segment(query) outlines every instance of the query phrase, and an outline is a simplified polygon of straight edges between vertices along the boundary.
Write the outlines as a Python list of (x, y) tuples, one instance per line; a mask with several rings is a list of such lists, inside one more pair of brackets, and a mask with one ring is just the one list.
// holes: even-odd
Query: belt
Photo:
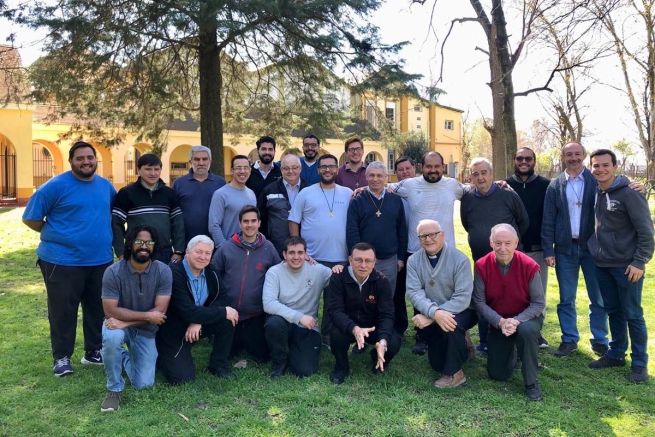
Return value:
[(571, 240), (573, 244), (579, 244), (579, 238), (572, 238), (572, 240)]

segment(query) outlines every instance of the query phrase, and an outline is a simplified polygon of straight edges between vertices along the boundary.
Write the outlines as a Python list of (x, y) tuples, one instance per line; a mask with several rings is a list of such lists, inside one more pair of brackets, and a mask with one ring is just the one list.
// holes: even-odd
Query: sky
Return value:
[[(421, 74), (425, 77), (419, 82), (425, 85), (435, 81), (439, 78), (441, 63), (441, 44), (453, 18), (475, 16), (469, 1), (461, 0), (438, 0), (435, 10), (435, 15), (431, 17), (432, 4), (431, 0), (426, 1), (426, 5), (410, 5), (410, 0), (388, 0), (371, 18), (372, 23), (379, 27), (382, 41), (389, 44), (404, 41), (411, 42), (400, 54), (406, 61), (405, 68), (408, 72)], [(475, 22), (456, 24), (444, 49), (444, 65), (443, 82), (436, 84), (448, 93), (440, 97), (439, 103), (469, 112), (469, 119), (492, 116), (491, 92), (486, 84), (490, 77), (487, 56), (475, 47), (486, 48), (486, 40), (480, 25)], [(584, 99), (585, 129), (589, 134), (583, 142), (589, 150), (606, 147), (623, 138), (634, 144), (634, 148), (638, 149), (636, 132), (628, 110), (628, 99), (609, 86), (596, 84)], [(513, 73), (514, 87), (517, 92), (544, 85), (555, 60), (546, 56), (535, 47), (528, 47)], [(0, 43), (6, 44), (5, 39), (12, 30), (17, 33), (17, 42), (24, 65), (30, 65), (40, 54), (41, 34), (14, 27), (5, 21), (0, 21)], [(533, 121), (548, 116), (541, 99), (535, 94), (524, 97), (517, 97), (515, 102), (517, 130), (528, 130)], [(613, 58), (601, 62), (595, 69), (603, 82), (622, 86), (623, 82), (617, 62)], [(520, 29), (510, 29), (511, 36), (518, 35)], [(508, 21), (511, 22), (511, 11), (508, 11)]]

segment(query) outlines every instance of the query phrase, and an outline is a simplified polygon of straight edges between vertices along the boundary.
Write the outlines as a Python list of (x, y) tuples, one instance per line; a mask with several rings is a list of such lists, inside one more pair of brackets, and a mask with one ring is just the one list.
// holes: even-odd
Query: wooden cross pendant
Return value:
[(431, 280), (429, 283), (429, 285), (433, 287), (435, 284), (434, 280)]

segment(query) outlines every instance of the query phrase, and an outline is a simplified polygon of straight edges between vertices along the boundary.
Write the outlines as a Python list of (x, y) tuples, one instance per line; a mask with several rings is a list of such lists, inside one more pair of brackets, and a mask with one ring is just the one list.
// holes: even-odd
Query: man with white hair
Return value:
[(233, 307), (216, 305), (219, 292), (219, 282), (217, 273), (209, 266), (214, 247), (213, 239), (205, 235), (198, 235), (189, 241), (182, 263), (171, 264), (173, 279), (171, 301), (168, 308), (166, 323), (162, 325), (157, 333), (156, 342), (159, 355), (158, 366), (170, 384), (182, 384), (195, 380), (195, 372), (191, 349), (199, 340), (216, 334), (227, 341), (222, 343), (214, 342), (210, 356), (208, 370), (210, 374), (229, 379), (232, 375), (228, 363), (231, 339), (239, 319), (237, 311)]
[(434, 381), (434, 386), (440, 388), (450, 388), (458, 386), (466, 381), (462, 367), (468, 356), (465, 332), (476, 324), (478, 317), (471, 305), (473, 282), (468, 257), (456, 248), (445, 243), (445, 234), (437, 221), (427, 219), (420, 221), (417, 227), (417, 233), (422, 248), (409, 258), (407, 266), (407, 293), (412, 304), (420, 313), (414, 316), (412, 321), (426, 339), (428, 346), (428, 358), (432, 367), (441, 374), (441, 378)]
[(302, 189), (306, 188), (308, 184), (300, 178), (302, 168), (300, 158), (292, 154), (282, 157), (281, 166), (282, 178), (265, 186), (258, 198), (258, 207), (261, 217), (260, 230), (275, 247), (281, 258), (284, 247), (284, 243), (290, 235), (289, 231), (288, 218), (296, 197)]
[(539, 340), (543, 319), (542, 311), (545, 305), (544, 294), (538, 264), (528, 256), (517, 250), (519, 239), (514, 227), (505, 222), (492, 227), (489, 240), (492, 252), (479, 259), (475, 264), (474, 288), (473, 299), (476, 308), (481, 317), (488, 321), (490, 327), (487, 341), (488, 351), (487, 370), (491, 379), (505, 381), (511, 377), (518, 358), (521, 362), (521, 366), (527, 397), (533, 401), (541, 400), (542, 392), (537, 381)]
[(210, 170), (212, 159), (211, 150), (207, 147), (198, 145), (192, 147), (189, 152), (191, 169), (188, 174), (175, 179), (171, 188), (177, 193), (184, 220), (185, 240), (187, 244), (195, 235), (209, 235), (208, 222), (209, 210), (213, 193), (226, 184), (225, 178), (213, 174)]

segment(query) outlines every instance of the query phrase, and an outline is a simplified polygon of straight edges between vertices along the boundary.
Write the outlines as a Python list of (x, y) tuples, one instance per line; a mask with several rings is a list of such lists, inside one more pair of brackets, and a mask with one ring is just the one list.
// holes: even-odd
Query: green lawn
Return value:
[[(269, 381), (269, 366), (250, 365), (245, 369), (235, 369), (236, 381), (219, 380), (201, 372), (196, 382), (182, 387), (168, 387), (159, 376), (153, 389), (137, 392), (128, 386), (125, 391), (121, 410), (115, 413), (101, 413), (99, 407), (105, 393), (105, 376), (102, 368), (82, 366), (81, 319), (74, 362), (75, 375), (60, 379), (53, 377), (44, 286), (34, 258), (39, 235), (20, 224), (21, 209), (0, 212), (0, 349), (0, 436), (105, 436), (139, 435), (298, 436), (497, 436), (655, 436), (655, 382), (639, 385), (629, 384), (626, 378), (628, 368), (593, 371), (586, 366), (593, 357), (587, 340), (589, 336), (585, 292), (581, 280), (578, 308), (582, 338), (579, 351), (564, 359), (556, 359), (551, 352), (560, 342), (555, 308), (558, 294), (554, 272), (550, 272), (548, 296), (548, 314), (543, 333), (552, 346), (550, 350), (541, 352), (540, 382), (545, 395), (542, 402), (529, 402), (524, 394), (521, 375), (518, 371), (508, 383), (491, 382), (486, 375), (485, 359), (479, 357), (464, 366), (468, 382), (453, 390), (443, 391), (433, 388), (431, 383), (437, 376), (431, 369), (426, 358), (411, 355), (412, 331), (408, 331), (401, 351), (384, 375), (375, 377), (370, 374), (367, 355), (352, 358), (352, 375), (342, 386), (335, 386), (327, 380), (334, 361), (329, 351), (323, 350), (320, 370), (316, 375), (301, 380), (287, 375), (277, 382)], [(653, 357), (655, 325), (655, 278), (649, 271), (644, 289), (644, 302), (650, 334), (649, 349)], [(205, 341), (194, 349), (198, 370), (206, 366), (209, 349)], [(457, 242), (467, 251), (466, 237), (460, 225), (457, 231)], [(650, 363), (649, 372), (655, 376), (655, 365)], [(89, 250), (93, 250), (93, 241), (88, 241)]]

